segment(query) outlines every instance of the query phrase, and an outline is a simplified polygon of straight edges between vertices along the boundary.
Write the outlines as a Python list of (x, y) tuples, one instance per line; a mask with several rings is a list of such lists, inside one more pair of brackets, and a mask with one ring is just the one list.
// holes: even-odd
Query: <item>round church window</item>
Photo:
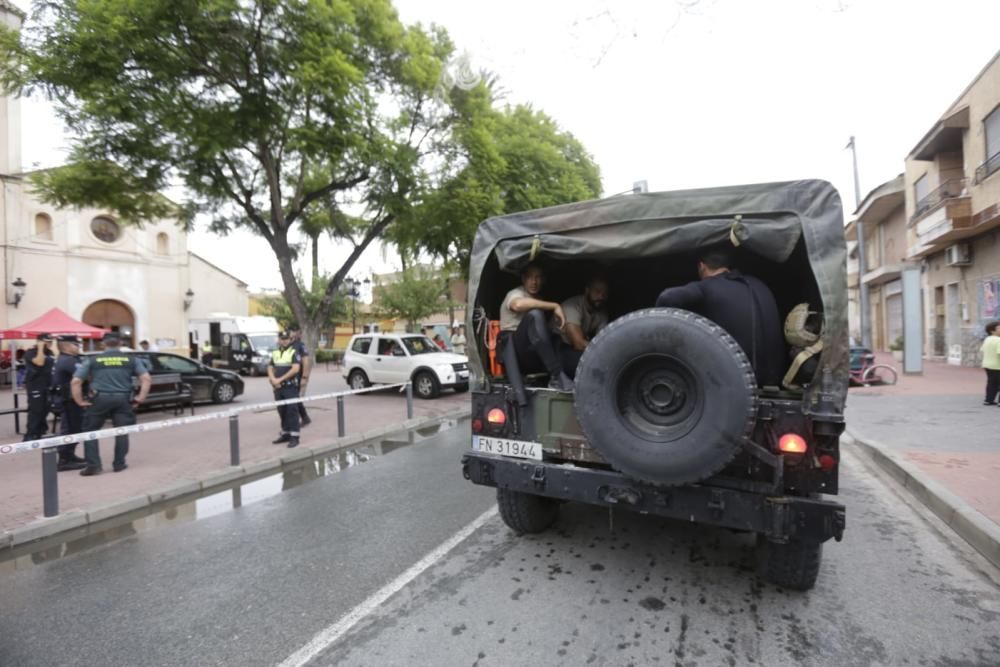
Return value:
[(98, 217), (93, 219), (90, 226), (92, 232), (96, 238), (106, 243), (113, 243), (117, 241), (121, 234), (121, 228), (117, 223), (107, 218), (102, 217)]

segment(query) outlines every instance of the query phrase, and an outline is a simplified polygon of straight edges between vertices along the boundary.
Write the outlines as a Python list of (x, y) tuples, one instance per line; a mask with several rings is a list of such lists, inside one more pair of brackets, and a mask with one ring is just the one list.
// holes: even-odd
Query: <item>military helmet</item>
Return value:
[(822, 322), (821, 313), (810, 310), (808, 303), (800, 303), (791, 310), (785, 319), (784, 332), (787, 342), (794, 347), (807, 347), (817, 342), (822, 334)]

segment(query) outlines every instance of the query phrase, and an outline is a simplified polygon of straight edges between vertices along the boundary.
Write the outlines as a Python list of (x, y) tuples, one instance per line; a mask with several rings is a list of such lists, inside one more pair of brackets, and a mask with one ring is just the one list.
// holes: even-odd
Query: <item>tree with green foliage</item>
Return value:
[(403, 270), (396, 274), (398, 279), (375, 287), (373, 291), (375, 311), (382, 317), (404, 319), (407, 332), (415, 332), (419, 330), (420, 321), (432, 314), (446, 309), (450, 306), (446, 274), (437, 269), (423, 266), (414, 266)]
[(412, 223), (394, 228), (390, 236), (403, 251), (425, 251), (436, 257), (454, 262), (466, 272), (474, 234), (479, 224), (489, 217), (600, 197), (602, 189), (599, 168), (578, 140), (544, 113), (525, 105), (495, 108), (495, 79), (487, 78), (479, 86), (469, 91), (455, 90), (452, 98), (455, 109), (452, 145), (443, 153), (446, 165), (434, 189), (416, 206), (408, 211)]
[[(286, 299), (309, 345), (315, 346), (319, 327), (330, 318), (341, 285), (361, 253), (393, 225), (415, 220), (408, 212), (414, 195), (428, 184), (435, 146), (447, 138), (447, 115), (433, 93), (453, 47), (443, 30), (403, 25), (389, 0), (36, 0), (32, 16), (19, 35), (0, 28), (0, 87), (18, 93), (42, 92), (55, 102), (57, 112), (74, 135), (67, 167), (40, 173), (33, 183), (44, 200), (58, 206), (90, 206), (111, 209), (127, 224), (174, 216), (190, 227), (198, 214), (210, 215), (212, 230), (221, 234), (248, 227), (268, 243), (277, 260)], [(329, 217), (325, 232), (354, 246), (347, 260), (328, 278), (319, 301), (311, 304), (295, 274), (293, 233), (315, 211), (315, 218)], [(156, 193), (173, 185), (183, 185), (187, 199), (177, 207)]]
[[(275, 317), (284, 330), (300, 323), (286, 299), (280, 294), (266, 295), (260, 300), (261, 314)], [(309, 312), (318, 312), (320, 303), (325, 295), (325, 289), (331, 277), (327, 274), (319, 274), (313, 282), (312, 287), (307, 288), (301, 276), (297, 276), (297, 281)], [(325, 320), (317, 323), (319, 330), (334, 328), (339, 323), (350, 319), (349, 297), (339, 293), (333, 300), (333, 306)]]

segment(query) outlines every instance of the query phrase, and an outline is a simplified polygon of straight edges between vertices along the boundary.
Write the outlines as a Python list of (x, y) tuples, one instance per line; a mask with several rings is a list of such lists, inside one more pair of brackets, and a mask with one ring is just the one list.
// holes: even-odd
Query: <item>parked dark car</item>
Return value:
[(142, 359), (149, 368), (153, 376), (165, 374), (180, 374), (182, 381), (190, 386), (194, 402), (230, 403), (244, 392), (244, 382), (236, 372), (210, 368), (199, 362), (184, 356), (161, 352), (142, 352), (132, 351), (125, 354)]

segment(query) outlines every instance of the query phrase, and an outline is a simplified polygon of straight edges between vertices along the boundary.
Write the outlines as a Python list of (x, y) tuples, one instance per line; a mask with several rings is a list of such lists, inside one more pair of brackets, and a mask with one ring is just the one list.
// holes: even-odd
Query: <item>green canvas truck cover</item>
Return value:
[[(802, 238), (822, 302), (825, 324), (819, 374), (807, 392), (806, 404), (817, 401), (820, 395), (842, 408), (846, 397), (849, 359), (847, 310), (846, 247), (840, 196), (832, 185), (819, 179), (788, 182), (624, 195), (489, 218), (481, 224), (474, 239), (470, 262), (468, 331), (474, 331), (471, 320), (487, 261), (494, 253), (502, 270), (514, 272), (538, 255), (561, 259), (609, 261), (659, 256), (679, 252), (692, 252), (706, 246), (728, 242), (775, 262), (785, 262)], [(470, 345), (469, 359), (480, 383), (487, 382), (477, 347)]]

